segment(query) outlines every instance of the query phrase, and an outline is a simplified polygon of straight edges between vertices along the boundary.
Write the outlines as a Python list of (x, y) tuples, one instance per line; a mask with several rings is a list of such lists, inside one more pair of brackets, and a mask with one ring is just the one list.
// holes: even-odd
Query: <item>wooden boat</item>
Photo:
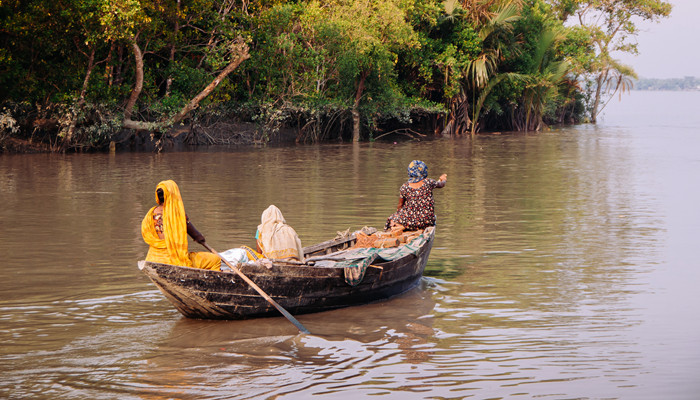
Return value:
[[(403, 293), (416, 285), (422, 276), (434, 239), (434, 227), (429, 227), (423, 233), (419, 242), (414, 241), (404, 246), (412, 251), (396, 259), (388, 260), (380, 258), (364, 270), (364, 276), (358, 285), (352, 286), (346, 282), (345, 267), (323, 265), (322, 259), (339, 259), (356, 241), (355, 234), (343, 239), (331, 240), (304, 248), (306, 264), (278, 261), (268, 263), (236, 264), (241, 271), (281, 306), (292, 314), (299, 314), (319, 312), (381, 300)], [(143, 261), (139, 261), (138, 266), (185, 317), (204, 319), (242, 319), (280, 315), (279, 311), (264, 299), (234, 272), (214, 271)]]

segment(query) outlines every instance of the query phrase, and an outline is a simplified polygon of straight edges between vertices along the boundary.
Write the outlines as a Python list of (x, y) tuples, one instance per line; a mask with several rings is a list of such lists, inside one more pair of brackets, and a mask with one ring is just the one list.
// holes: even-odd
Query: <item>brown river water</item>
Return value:
[[(534, 134), (507, 134), (419, 142), (343, 144), (242, 149), (216, 148), (187, 152), (0, 156), (0, 398), (21, 399), (467, 399), (700, 399), (700, 263), (696, 251), (700, 244), (700, 93), (634, 93), (609, 108), (598, 126), (583, 125)], [(413, 158), (427, 161), (432, 178), (448, 173), (448, 186), (435, 191), (438, 218), (435, 244), (419, 288), (384, 302), (297, 317), (312, 333), (303, 336), (283, 317), (241, 321), (203, 321), (183, 318), (135, 265), (148, 251), (140, 235), (140, 221), (154, 202), (154, 188), (160, 180), (173, 179), (179, 184), (189, 217), (217, 251), (251, 244), (262, 211), (271, 203), (278, 206), (306, 245), (334, 237), (337, 231), (381, 225), (396, 207), (399, 186), (405, 181), (406, 166)]]

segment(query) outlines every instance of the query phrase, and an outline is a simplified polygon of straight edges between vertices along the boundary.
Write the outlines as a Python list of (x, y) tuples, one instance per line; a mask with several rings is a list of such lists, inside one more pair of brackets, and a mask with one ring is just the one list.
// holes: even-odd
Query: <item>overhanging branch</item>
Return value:
[(239, 38), (231, 47), (233, 58), (231, 62), (215, 77), (215, 79), (185, 105), (178, 113), (171, 117), (165, 118), (155, 122), (135, 121), (131, 119), (133, 109), (143, 87), (143, 57), (140, 48), (134, 40), (133, 46), (136, 65), (136, 83), (134, 88), (127, 103), (124, 113), (123, 127), (127, 129), (144, 130), (155, 131), (167, 128), (182, 121), (190, 112), (198, 107), (199, 103), (215, 90), (220, 83), (244, 61), (250, 58), (249, 49), (247, 45)]

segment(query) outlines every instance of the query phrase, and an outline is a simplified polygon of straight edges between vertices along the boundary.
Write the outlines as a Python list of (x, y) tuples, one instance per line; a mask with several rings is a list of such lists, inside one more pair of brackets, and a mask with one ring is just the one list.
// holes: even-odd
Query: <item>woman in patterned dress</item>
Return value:
[(443, 173), (438, 180), (427, 178), (428, 174), (428, 170), (427, 166), (423, 161), (413, 160), (408, 167), (408, 181), (401, 186), (400, 191), (400, 196), (397, 211), (389, 217), (385, 226), (385, 230), (390, 230), (411, 231), (423, 229), (430, 226), (434, 226), (436, 221), (434, 206), (433, 189), (445, 187), (447, 175)]

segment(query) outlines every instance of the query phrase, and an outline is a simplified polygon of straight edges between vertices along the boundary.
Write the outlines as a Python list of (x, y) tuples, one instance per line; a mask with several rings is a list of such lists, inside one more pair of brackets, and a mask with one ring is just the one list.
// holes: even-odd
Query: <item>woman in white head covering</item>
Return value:
[(300, 239), (294, 229), (287, 224), (280, 210), (275, 205), (270, 205), (262, 214), (261, 219), (261, 223), (258, 227), (256, 235), (258, 250), (265, 257), (269, 259), (295, 259), (299, 261), (303, 261), (303, 252)]

